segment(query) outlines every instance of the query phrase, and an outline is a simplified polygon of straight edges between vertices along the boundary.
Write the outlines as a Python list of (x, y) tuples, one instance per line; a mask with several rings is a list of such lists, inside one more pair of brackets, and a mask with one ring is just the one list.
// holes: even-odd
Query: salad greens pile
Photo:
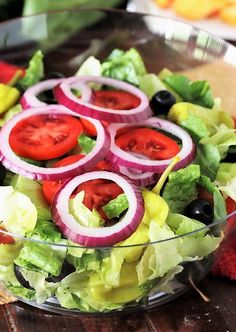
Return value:
[[(52, 296), (56, 297), (62, 307), (92, 312), (120, 309), (129, 304), (144, 301), (153, 287), (158, 291), (167, 290), (175, 276), (184, 269), (183, 263), (200, 260), (212, 253), (220, 244), (223, 235), (219, 232), (214, 234), (203, 222), (188, 217), (184, 214), (185, 208), (189, 203), (198, 197), (199, 188), (212, 196), (215, 222), (226, 216), (225, 197), (230, 197), (236, 201), (236, 164), (224, 162), (229, 149), (236, 145), (236, 135), (232, 118), (219, 107), (219, 101), (213, 98), (208, 82), (204, 81), (192, 82), (186, 77), (172, 73), (165, 69), (160, 74), (147, 73), (141, 55), (133, 48), (127, 51), (116, 49), (103, 61), (90, 57), (82, 64), (76, 75), (90, 74), (107, 76), (128, 82), (138, 87), (146, 93), (150, 99), (155, 92), (164, 89), (170, 91), (177, 97), (177, 101), (169, 111), (167, 118), (185, 129), (192, 136), (197, 148), (196, 158), (190, 165), (177, 171), (171, 171), (161, 189), (160, 194), (155, 193), (151, 187), (142, 189), (145, 211), (143, 218), (135, 232), (127, 239), (110, 248), (83, 248), (63, 237), (52, 221), (50, 209), (42, 193), (41, 183), (8, 172), (4, 184), (1, 188), (0, 207), (0, 226), (12, 233), (25, 236), (26, 240), (16, 240), (11, 244), (0, 244), (0, 278), (14, 295), (42, 303)], [(90, 227), (98, 227), (105, 222), (94, 208), (91, 212), (83, 203), (83, 191), (69, 201), (70, 212), (81, 224)], [(23, 90), (39, 81), (43, 76), (43, 56), (39, 50), (31, 60), (24, 78), (17, 82), (15, 86)], [(127, 198), (123, 193), (103, 207), (110, 219), (119, 217), (127, 210)], [(88, 153), (95, 146), (92, 138), (84, 134), (78, 139), (84, 153)], [(5, 113), (1, 119), (1, 126), (16, 113), (21, 111), (20, 105), (16, 104)], [(20, 283), (15, 274), (16, 266), (25, 280), (25, 284)], [(72, 266), (72, 272), (64, 274), (64, 270), (67, 265)]]

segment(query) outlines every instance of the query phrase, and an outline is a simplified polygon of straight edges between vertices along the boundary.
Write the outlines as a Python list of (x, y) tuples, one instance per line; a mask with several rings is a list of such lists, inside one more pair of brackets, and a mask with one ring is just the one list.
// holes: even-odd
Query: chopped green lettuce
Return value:
[(157, 75), (152, 73), (148, 73), (141, 76), (139, 76), (139, 88), (146, 94), (149, 99), (151, 99), (155, 93), (161, 90), (167, 90), (171, 92), (175, 97), (176, 98), (176, 102), (181, 102), (183, 101), (181, 97), (169, 87), (164, 83), (163, 83)]
[(208, 82), (206, 81), (193, 81), (195, 82), (190, 81), (187, 77), (181, 75), (177, 75), (173, 74), (174, 75), (167, 76), (164, 80), (164, 82), (180, 95), (183, 99), (184, 101), (189, 102), (209, 108), (213, 107), (214, 101), (210, 87)]
[[(18, 256), (14, 262), (21, 267), (44, 274), (47, 278), (48, 274), (55, 276), (61, 275), (60, 274), (62, 267), (66, 254), (66, 247), (55, 247), (51, 245), (48, 245), (30, 241), (27, 241), (24, 246), (21, 250)], [(61, 244), (66, 244), (65, 242), (61, 242)]]
[(82, 64), (79, 68), (75, 75), (77, 76), (90, 75), (97, 76), (101, 76), (102, 66), (101, 67), (101, 62), (93, 56), (89, 56)]
[(51, 215), (50, 208), (47, 202), (46, 201), (42, 191), (42, 187), (41, 183), (31, 179), (29, 179), (20, 175), (14, 174), (11, 179), (11, 184), (14, 188), (16, 190), (28, 196), (37, 209), (37, 219), (44, 220), (51, 220)]
[(44, 74), (43, 55), (41, 50), (36, 51), (33, 56), (29, 62), (29, 66), (26, 70), (25, 76), (17, 82), (17, 87), (24, 91), (25, 90), (33, 85), (37, 83), (43, 78)]
[(69, 202), (69, 209), (70, 213), (75, 219), (78, 223), (85, 227), (99, 227), (99, 226), (104, 224), (104, 221), (98, 212), (94, 209), (92, 211), (83, 204), (84, 195), (84, 191), (80, 191), (75, 197), (70, 199)]
[(115, 198), (116, 199), (111, 200), (102, 208), (106, 214), (109, 219), (115, 218), (116, 217), (118, 218), (121, 214), (123, 212), (128, 209), (129, 206), (127, 198), (125, 194), (123, 193), (119, 195)]
[(139, 85), (139, 76), (143, 76), (146, 72), (145, 66), (141, 57), (137, 50), (132, 48), (127, 51), (125, 51), (118, 49), (114, 49), (108, 57), (102, 64), (102, 75), (116, 79), (128, 82), (137, 86)]
[(90, 137), (84, 134), (81, 134), (78, 139), (78, 142), (80, 146), (82, 149), (81, 154), (87, 154), (92, 151), (92, 150), (94, 147), (96, 143), (96, 141)]
[(1, 193), (0, 198), (0, 225), (4, 227), (8, 231), (17, 235), (24, 235), (28, 232), (32, 231), (36, 225), (37, 217), (37, 212), (36, 208), (32, 202), (31, 202), (30, 198), (25, 195), (21, 193), (16, 191), (12, 186), (0, 186)]
[(230, 197), (235, 201), (236, 201), (236, 163), (221, 163), (216, 176), (216, 182), (220, 191), (221, 191), (225, 194)]
[[(205, 224), (197, 220), (192, 219), (180, 214), (174, 213), (169, 213), (168, 217), (166, 221), (166, 222), (173, 231), (178, 235), (182, 235), (186, 233), (193, 232), (200, 229), (205, 227)], [(202, 230), (204, 231), (200, 231), (193, 234), (193, 237), (202, 237), (206, 234), (206, 230)]]
[[(169, 271), (178, 265), (182, 261), (182, 257), (178, 252), (178, 245), (179, 239), (174, 239), (170, 241), (165, 241), (155, 244), (148, 245), (145, 250), (141, 258), (136, 267), (138, 277), (138, 281), (140, 285), (144, 284), (149, 280), (153, 280), (159, 277), (163, 276)], [(161, 226), (154, 222), (150, 222), (149, 233), (150, 241), (152, 242), (165, 240), (166, 239), (175, 237), (174, 233), (167, 224)]]
[(226, 126), (222, 124), (218, 126), (217, 132), (213, 135), (212, 136), (203, 138), (200, 142), (203, 144), (214, 144), (217, 148), (219, 152), (220, 158), (221, 160), (225, 158), (227, 154), (228, 150), (230, 146), (235, 146), (236, 148), (236, 131), (235, 129), (231, 129)]
[[(30, 235), (36, 242), (30, 241), (25, 241), (24, 245), (15, 261), (15, 263), (21, 267), (34, 271), (42, 273), (46, 276), (49, 274), (56, 276), (60, 274), (62, 266), (66, 256), (67, 249), (65, 245), (67, 244), (67, 240), (61, 239), (61, 233), (57, 229), (55, 225), (51, 222), (47, 221), (38, 220), (35, 228)], [(45, 242), (60, 244), (65, 246), (55, 246), (52, 244), (45, 244)], [(38, 241), (44, 241), (44, 243), (37, 242)]]
[(35, 299), (38, 304), (42, 304), (44, 302), (51, 296), (55, 294), (56, 288), (58, 287), (58, 283), (48, 282), (45, 279), (45, 275), (39, 272), (32, 271), (22, 268), (20, 270), (22, 275), (25, 280), (29, 282), (30, 286), (35, 290)]
[(187, 205), (193, 200), (197, 197), (197, 184), (200, 177), (200, 167), (197, 165), (190, 165), (185, 168), (179, 170), (175, 172), (171, 172), (169, 175), (169, 179), (167, 183), (164, 188), (163, 194), (162, 196), (169, 206), (171, 212), (176, 213), (182, 213)]
[(197, 154), (195, 162), (199, 165), (201, 170), (201, 174), (206, 176), (210, 178), (212, 181), (215, 180), (216, 176), (220, 163), (220, 154), (218, 149), (216, 145), (209, 143), (207, 144), (198, 144), (197, 150)]

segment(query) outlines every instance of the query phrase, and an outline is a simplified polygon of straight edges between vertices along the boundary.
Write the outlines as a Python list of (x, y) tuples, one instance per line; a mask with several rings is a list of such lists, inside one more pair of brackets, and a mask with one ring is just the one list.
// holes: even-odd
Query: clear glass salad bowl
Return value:
[[(227, 216), (220, 213), (211, 224), (193, 228), (186, 233), (170, 231), (169, 227), (164, 231), (160, 231), (162, 224), (161, 217), (151, 224), (145, 226), (149, 233), (148, 238), (144, 230), (131, 242), (105, 247), (84, 247), (68, 242), (64, 239), (55, 239), (53, 233), (55, 231), (42, 222), (39, 231), (27, 238), (0, 228), (0, 236), (11, 236), (14, 244), (0, 244), (0, 279), (18, 299), (34, 306), (53, 312), (73, 315), (118, 312), (124, 312), (140, 309), (151, 309), (174, 299), (199, 281), (210, 271), (215, 252), (222, 241), (227, 241)], [(157, 73), (166, 68), (174, 72), (185, 72), (194, 79), (207, 79), (212, 85), (215, 96), (221, 97), (224, 108), (232, 114), (235, 107), (233, 77), (236, 70), (236, 49), (224, 41), (184, 23), (156, 16), (123, 12), (118, 10), (75, 10), (46, 13), (0, 23), (0, 59), (13, 64), (26, 67), (34, 52), (40, 49), (44, 53), (45, 73), (59, 72), (67, 76), (73, 75), (84, 61), (91, 55), (101, 60), (106, 58), (115, 47), (124, 50), (134, 47), (140, 52), (148, 72)], [(20, 260), (27, 262), (29, 269), (19, 271), (18, 265)], [(47, 275), (40, 272), (46, 265), (52, 273)], [(59, 272), (57, 263), (63, 261), (67, 257), (66, 261)], [(161, 216), (163, 211), (154, 206), (157, 210), (157, 215)], [(216, 84), (221, 79), (225, 86)], [(36, 294), (32, 286), (37, 290)]]

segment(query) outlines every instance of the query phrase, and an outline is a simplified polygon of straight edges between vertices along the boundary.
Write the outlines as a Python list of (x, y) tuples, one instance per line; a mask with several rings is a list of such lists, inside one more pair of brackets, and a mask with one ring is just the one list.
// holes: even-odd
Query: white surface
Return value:
[(168, 9), (162, 9), (157, 6), (152, 0), (131, 0), (128, 5), (127, 9), (130, 11), (134, 11), (138, 12), (164, 16), (171, 18), (177, 19), (195, 26), (201, 29), (203, 29), (215, 35), (228, 40), (236, 40), (236, 27), (225, 24), (220, 20), (216, 18), (198, 21), (192, 21), (186, 20), (176, 15), (172, 10)]

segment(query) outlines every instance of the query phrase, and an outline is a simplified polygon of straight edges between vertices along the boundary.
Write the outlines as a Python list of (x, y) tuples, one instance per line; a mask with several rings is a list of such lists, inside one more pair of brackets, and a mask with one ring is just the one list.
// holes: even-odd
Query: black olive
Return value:
[(204, 223), (205, 224), (210, 224), (213, 220), (213, 210), (212, 206), (208, 201), (201, 199), (196, 199), (187, 205), (184, 211), (184, 214), (188, 217), (198, 220)]
[(14, 264), (14, 271), (16, 278), (20, 284), (24, 287), (28, 289), (33, 289), (30, 285), (28, 281), (26, 280), (25, 279), (22, 274), (20, 270), (20, 267), (18, 265)]
[(236, 147), (234, 146), (230, 146), (232, 147), (229, 147), (226, 157), (222, 160), (223, 162), (234, 163), (236, 162)]
[(176, 103), (176, 99), (169, 91), (165, 90), (161, 90), (159, 91), (153, 95), (152, 99), (151, 97), (150, 105), (155, 115), (163, 114), (167, 114), (171, 107)]
[(4, 166), (0, 163), (0, 185), (3, 185), (4, 180), (6, 176), (6, 170)]
[(61, 272), (59, 276), (51, 276), (47, 278), (46, 279), (47, 282), (55, 282), (53, 283), (59, 282), (64, 278), (71, 273), (75, 272), (75, 270), (74, 266), (70, 264), (65, 260), (62, 266), (62, 268)]

